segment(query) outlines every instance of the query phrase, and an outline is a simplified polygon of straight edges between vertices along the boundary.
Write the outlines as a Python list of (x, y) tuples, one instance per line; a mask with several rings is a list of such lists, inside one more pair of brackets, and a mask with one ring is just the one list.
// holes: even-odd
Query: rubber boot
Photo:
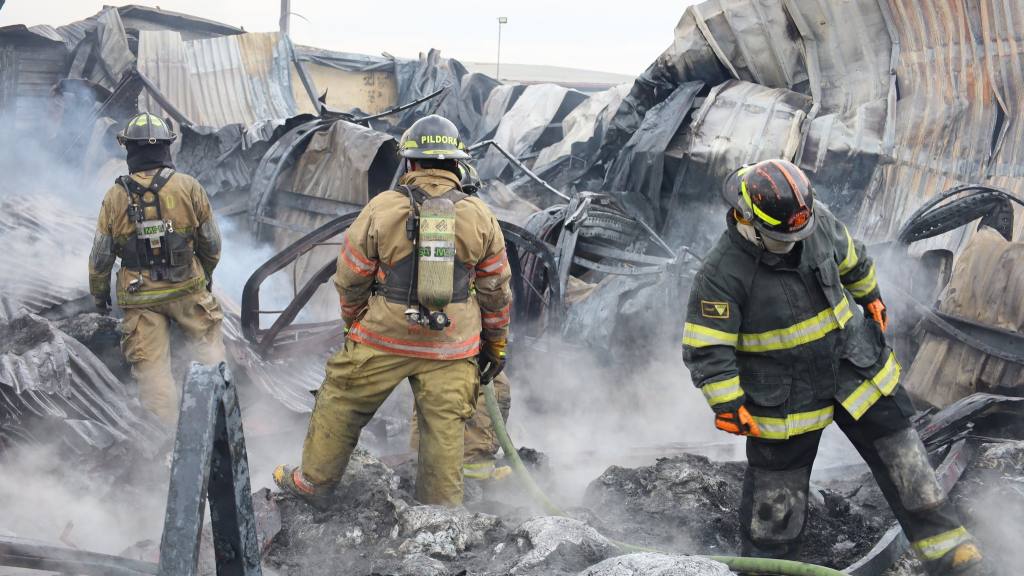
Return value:
[(330, 508), (330, 490), (315, 486), (303, 477), (301, 468), (281, 465), (274, 469), (273, 476), (274, 482), (284, 493), (298, 497), (319, 510), (326, 510)]

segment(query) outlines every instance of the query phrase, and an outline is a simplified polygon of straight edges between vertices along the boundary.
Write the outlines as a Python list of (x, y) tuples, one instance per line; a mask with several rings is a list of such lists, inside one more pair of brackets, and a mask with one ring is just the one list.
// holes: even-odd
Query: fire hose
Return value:
[[(523, 463), (509, 435), (495, 396), (493, 387), (489, 382), (482, 386), (485, 398), (487, 411), (493, 423), (493, 427), (505, 456), (509, 460), (516, 475), (532, 498), (549, 514), (567, 517), (569, 516), (552, 502), (537, 484)], [(702, 556), (726, 565), (732, 570), (740, 573), (785, 576), (846, 576), (840, 571), (816, 565), (793, 561), (763, 558), (723, 556)], [(610, 540), (612, 544), (627, 552), (633, 553), (644, 552), (662, 552), (658, 550), (638, 546), (627, 543)]]

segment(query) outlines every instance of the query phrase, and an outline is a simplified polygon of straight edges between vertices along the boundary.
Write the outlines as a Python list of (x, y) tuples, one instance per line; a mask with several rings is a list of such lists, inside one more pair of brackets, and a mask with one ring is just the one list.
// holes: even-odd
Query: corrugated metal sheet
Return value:
[(240, 28), (187, 14), (164, 10), (158, 7), (152, 7), (137, 5), (125, 5), (117, 8), (119, 14), (125, 22), (126, 26), (143, 30), (171, 30), (181, 32), (187, 40), (241, 34), (245, 32)]
[[(37, 120), (47, 114), (50, 103), (52, 89), (63, 76), (67, 63), (68, 54), (64, 44), (21, 26), (12, 26), (0, 30), (0, 132), (25, 130), (35, 126)], [(13, 145), (15, 138), (8, 141)]]
[(84, 266), (88, 259), (95, 227), (94, 221), (61, 208), (62, 202), (52, 197), (4, 196), (0, 200), (0, 269), (4, 272), (0, 289), (0, 322), (8, 321), (26, 312), (41, 314), (72, 300), (88, 296), (88, 284)]
[[(138, 67), (181, 112), (197, 126), (218, 129), (230, 124), (250, 125), (262, 120), (287, 118), (296, 114), (298, 109), (293, 95), (290, 73), (291, 68), (288, 43), (276, 33), (257, 33), (183, 42), (180, 33), (167, 31), (142, 31), (140, 35)], [(140, 108), (157, 113), (164, 112), (145, 92), (140, 98)]]
[[(912, 0), (711, 0), (688, 9), (677, 26), (674, 43), (636, 82), (610, 125), (600, 155), (603, 163), (615, 158), (653, 110), (683, 83), (699, 80), (714, 88), (730, 78), (811, 97), (811, 105), (798, 129), (799, 145), (790, 156), (808, 170), (821, 196), (868, 241), (888, 240), (910, 212), (928, 198), (955, 184), (986, 183), (1021, 193), (1024, 189), (1024, 38), (1024, 3), (999, 0), (937, 0), (931, 3)], [(735, 133), (737, 125), (724, 119), (702, 123), (708, 150), (734, 163), (748, 157), (751, 145)], [(717, 182), (677, 178), (673, 194), (684, 201), (676, 209), (697, 213), (721, 204), (704, 186), (717, 187)], [(691, 165), (702, 153), (680, 130), (677, 155)], [(917, 249), (939, 246), (955, 248), (962, 238), (945, 236), (922, 244)], [(708, 230), (694, 228), (680, 242), (695, 241)], [(757, 100), (736, 102), (737, 110), (762, 106)], [(1017, 221), (1024, 232), (1024, 217)]]
[[(339, 121), (313, 135), (303, 154), (287, 174), (283, 175), (271, 203), (274, 218), (291, 229), (275, 227), (274, 241), (277, 248), (284, 248), (302, 236), (297, 230), (312, 230), (343, 214), (358, 210), (375, 194), (387, 188), (398, 166), (397, 142), (388, 134), (343, 121)], [(300, 286), (326, 263), (337, 257), (338, 246), (320, 246), (296, 261), (294, 272)], [(307, 309), (317, 317), (334, 318), (337, 312), (337, 300), (333, 288), (323, 288)]]
[[(895, 109), (896, 127), (895, 163), (881, 169), (879, 177), (868, 193), (861, 211), (860, 230), (869, 239), (889, 238), (909, 213), (926, 199), (951, 186), (962, 183), (987, 183), (1019, 193), (1024, 192), (1024, 63), (1024, 6), (1021, 2), (938, 0), (923, 3), (915, 0), (887, 0), (900, 41), (899, 78), (900, 98)], [(960, 238), (945, 238), (931, 244), (954, 245)], [(1024, 230), (1018, 218), (1018, 235)]]
[[(493, 139), (507, 151), (518, 158), (527, 154), (552, 122), (570, 91), (564, 87), (552, 84), (528, 86), (520, 98), (502, 117)], [(509, 166), (508, 160), (496, 149), (489, 149), (477, 166), (481, 179), (497, 178)]]

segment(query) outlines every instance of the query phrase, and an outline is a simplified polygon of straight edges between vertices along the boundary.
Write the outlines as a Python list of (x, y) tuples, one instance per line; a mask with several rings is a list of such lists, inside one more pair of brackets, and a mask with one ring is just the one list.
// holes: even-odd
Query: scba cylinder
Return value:
[(432, 311), (441, 310), (451, 302), (453, 292), (456, 249), (455, 244), (455, 205), (451, 200), (444, 198), (429, 198), (423, 202), (420, 208), (418, 263), (418, 297), (420, 304)]

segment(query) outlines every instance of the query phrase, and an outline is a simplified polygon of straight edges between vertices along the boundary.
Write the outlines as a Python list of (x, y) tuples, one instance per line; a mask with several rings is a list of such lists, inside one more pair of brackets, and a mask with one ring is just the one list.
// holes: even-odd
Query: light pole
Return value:
[(290, 28), (291, 0), (281, 0), (279, 27), (281, 34), (286, 36), (290, 34)]
[(501, 36), (502, 26), (508, 22), (508, 18), (503, 16), (497, 18), (498, 24), (498, 47), (496, 69), (496, 78), (500, 83), (500, 69), (501, 47)]

